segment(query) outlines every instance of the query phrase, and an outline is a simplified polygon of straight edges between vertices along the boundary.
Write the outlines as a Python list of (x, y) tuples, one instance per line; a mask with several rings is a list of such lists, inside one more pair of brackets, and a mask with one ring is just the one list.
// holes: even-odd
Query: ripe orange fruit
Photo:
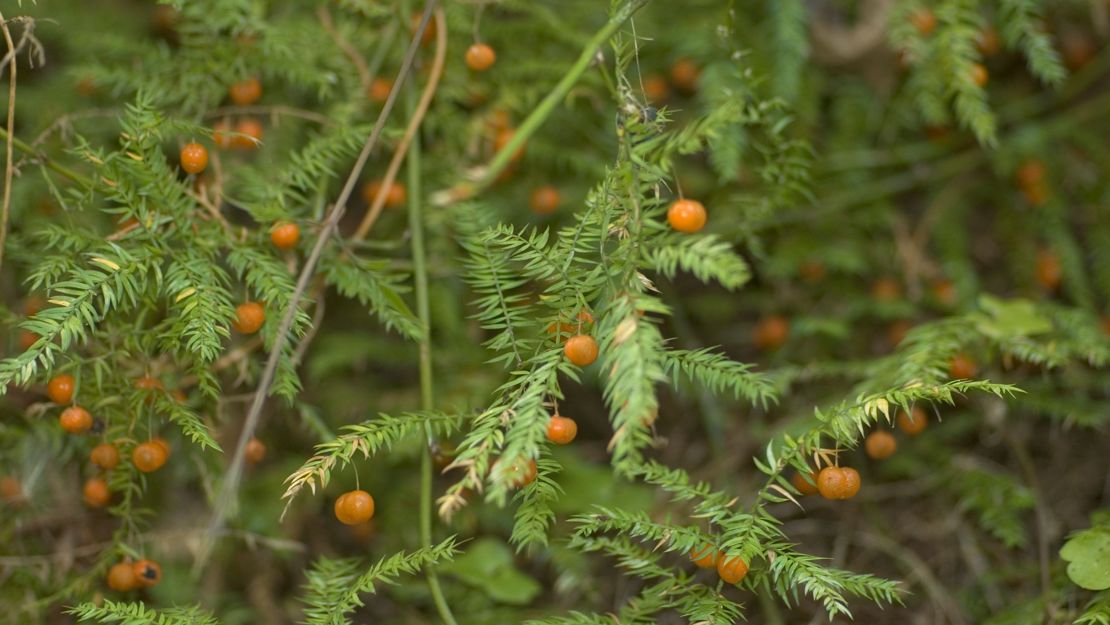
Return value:
[(887, 338), (892, 347), (897, 347), (915, 325), (909, 320), (902, 319), (894, 322), (888, 327)]
[(788, 320), (779, 315), (768, 315), (758, 322), (753, 332), (753, 342), (757, 349), (768, 351), (777, 349), (783, 345), (788, 339), (790, 328)]
[(1028, 188), (1043, 183), (1045, 179), (1046, 171), (1045, 165), (1040, 160), (1034, 159), (1030, 159), (1023, 162), (1019, 167), (1016, 174), (1017, 185), (1022, 188)]
[(37, 342), (40, 337), (40, 335), (28, 330), (21, 330), (19, 337), (19, 343), (22, 350), (25, 351), (29, 349)]
[(729, 584), (737, 584), (748, 574), (748, 564), (738, 557), (731, 557), (723, 556), (719, 557), (716, 565), (719, 577), (725, 582)]
[(233, 325), (238, 332), (245, 334), (252, 334), (259, 331), (265, 320), (265, 311), (262, 305), (256, 302), (249, 301), (239, 305), (236, 309), (236, 320)]
[(859, 473), (854, 469), (849, 467), (828, 466), (822, 469), (818, 476), (817, 485), (822, 497), (832, 500), (844, 500), (854, 497), (859, 491), (861, 485)]
[(564, 353), (569, 360), (574, 364), (580, 367), (584, 367), (589, 365), (596, 361), (599, 351), (597, 343), (591, 335), (579, 334), (568, 339), (564, 347)]
[(232, 145), (238, 148), (248, 150), (257, 148), (262, 139), (264, 131), (263, 125), (257, 119), (247, 117), (240, 120), (235, 127), (235, 131), (246, 136), (236, 136), (232, 137)]
[(799, 472), (794, 474), (791, 479), (792, 485), (804, 496), (816, 495), (819, 491), (817, 484), (818, 473), (814, 471), (809, 474), (809, 480), (806, 479), (806, 476)]
[[(421, 45), (426, 46), (431, 44), (436, 38), (437, 31), (436, 28), (436, 23), (434, 19), (429, 19), (421, 39)], [(412, 15), (410, 22), (410, 33), (415, 35), (422, 19), (422, 13), (418, 12)]]
[(799, 265), (799, 273), (803, 280), (811, 284), (819, 282), (826, 276), (826, 269), (823, 263), (816, 260), (808, 260)]
[(171, 448), (168, 442), (164, 438), (160, 437), (155, 437), (149, 441), (161, 448), (165, 455), (167, 459), (171, 456)]
[[(407, 191), (405, 186), (395, 181), (386, 191), (386, 197), (384, 203), (385, 207), (395, 208), (404, 206), (407, 200)], [(382, 187), (382, 180), (372, 180), (364, 185), (363, 190), (363, 197), (367, 204), (372, 204)]]
[(983, 87), (989, 82), (989, 73), (986, 67), (978, 63), (976, 63), (971, 66), (970, 75), (971, 80), (979, 87)]
[(872, 285), (872, 297), (879, 301), (893, 301), (901, 298), (901, 288), (897, 281), (891, 278), (885, 277), (876, 280)]
[(133, 384), (135, 388), (144, 391), (151, 391), (162, 390), (164, 387), (163, 383), (159, 380), (149, 375), (145, 375), (135, 379)]
[(144, 559), (138, 561), (133, 564), (133, 570), (137, 581), (141, 586), (150, 587), (158, 584), (161, 579), (162, 575), (161, 567), (155, 561)]
[(555, 414), (549, 421), (547, 428), (547, 436), (548, 440), (560, 445), (568, 444), (575, 439), (577, 432), (577, 423), (572, 419)]
[(67, 404), (71, 402), (75, 388), (75, 379), (72, 375), (66, 374), (61, 374), (54, 377), (49, 381), (47, 389), (47, 394), (51, 401), (57, 404)]
[(913, 12), (910, 16), (910, 21), (914, 28), (923, 36), (930, 35), (935, 29), (937, 25), (937, 21), (936, 17), (932, 11), (926, 8), (921, 9)]
[(1046, 249), (1038, 251), (1035, 263), (1035, 270), (1037, 282), (1046, 290), (1054, 290), (1059, 287), (1062, 277), (1062, 265), (1059, 257), (1051, 251)]
[(257, 78), (253, 77), (248, 79), (234, 83), (229, 88), (229, 97), (234, 104), (241, 106), (246, 106), (254, 103), (262, 96), (262, 87), (260, 82)]
[(928, 421), (927, 414), (922, 408), (915, 406), (909, 415), (905, 411), (900, 411), (897, 417), (897, 424), (902, 431), (911, 436), (915, 436), (919, 434), (927, 427)]
[(71, 406), (63, 410), (59, 418), (60, 425), (65, 431), (75, 434), (83, 433), (92, 428), (93, 420), (89, 412), (79, 406)]
[(976, 43), (978, 49), (983, 56), (992, 56), (998, 53), (1001, 48), (1001, 42), (997, 31), (993, 26), (987, 25), (979, 34)]
[(19, 481), (15, 476), (7, 475), (0, 478), (0, 501), (12, 502), (22, 498), (22, 489)]
[(245, 456), (248, 461), (253, 464), (256, 464), (260, 462), (265, 458), (267, 451), (266, 445), (257, 438), (252, 437), (248, 442), (245, 449)]
[(85, 482), (83, 489), (83, 499), (87, 506), (94, 508), (99, 508), (104, 506), (109, 502), (111, 497), (107, 482), (101, 478), (91, 478)]
[(557, 188), (550, 185), (545, 185), (535, 188), (530, 197), (530, 207), (533, 212), (540, 215), (548, 215), (554, 213), (561, 203), (561, 197)]
[(379, 103), (384, 103), (392, 89), (393, 85), (393, 81), (387, 78), (381, 77), (372, 80), (367, 92), (368, 97), (374, 102)]
[(203, 145), (196, 143), (188, 143), (180, 150), (180, 164), (182, 169), (189, 174), (198, 174), (204, 171), (208, 163), (208, 151)]
[(953, 356), (949, 363), (949, 376), (953, 379), (970, 379), (975, 377), (977, 373), (977, 365), (971, 358), (964, 354), (958, 354)]
[(885, 459), (894, 454), (897, 448), (897, 442), (894, 436), (890, 433), (884, 430), (877, 430), (868, 435), (865, 441), (865, 450), (867, 455), (871, 458), (877, 460)]
[(113, 469), (119, 463), (119, 453), (118, 449), (115, 445), (108, 443), (102, 443), (93, 448), (90, 453), (90, 461), (102, 469), (107, 470)]
[(373, 517), (375, 509), (373, 497), (365, 490), (355, 490), (343, 494), (335, 501), (334, 512), (338, 520), (345, 525), (355, 525), (367, 522)]
[(670, 89), (666, 80), (661, 76), (657, 74), (653, 74), (643, 78), (643, 91), (646, 98), (649, 102), (656, 103), (661, 103), (667, 100), (670, 95)]
[(492, 47), (484, 43), (475, 43), (468, 48), (465, 54), (466, 65), (472, 70), (479, 72), (484, 72), (494, 65), (496, 58), (496, 54)]
[(133, 564), (125, 562), (119, 562), (110, 567), (107, 577), (107, 584), (110, 589), (120, 592), (126, 592), (135, 589), (139, 584)]
[(696, 91), (700, 75), (700, 68), (691, 60), (684, 58), (680, 58), (673, 63), (670, 72), (671, 82), (680, 90), (688, 93)]
[(236, 146), (236, 138), (231, 135), (231, 128), (230, 123), (226, 120), (222, 120), (213, 125), (212, 139), (217, 147), (223, 149), (228, 149)]
[[(494, 148), (499, 153), (515, 136), (515, 129), (511, 128), (505, 128), (498, 131), (494, 140)], [(524, 155), (524, 144), (511, 157), (512, 162), (518, 161)]]
[(955, 286), (950, 280), (944, 279), (940, 279), (932, 282), (932, 291), (934, 296), (938, 302), (946, 306), (950, 306), (956, 303), (957, 294)]
[(164, 465), (167, 459), (168, 454), (164, 447), (152, 441), (139, 444), (132, 451), (132, 462), (136, 468), (145, 473), (150, 473), (156, 471)]
[(1070, 71), (1077, 71), (1086, 65), (1094, 58), (1097, 53), (1097, 48), (1088, 37), (1080, 34), (1071, 34), (1062, 38), (1062, 48), (1065, 65)]
[(668, 222), (674, 230), (685, 233), (696, 233), (704, 227), (707, 221), (707, 214), (704, 205), (696, 200), (680, 199), (672, 203), (668, 210), (667, 217)]
[(286, 250), (293, 249), (298, 243), (300, 236), (300, 230), (297, 224), (289, 222), (278, 222), (271, 228), (270, 235), (271, 240), (274, 246), (282, 250)]
[(535, 479), (538, 473), (538, 469), (535, 460), (530, 459), (523, 465), (517, 464), (508, 468), (507, 472), (510, 477), (509, 484), (515, 488), (520, 488), (532, 483)]
[(690, 555), (691, 560), (700, 568), (712, 568), (716, 566), (719, 553), (711, 544), (707, 543), (700, 548), (695, 548), (691, 550)]

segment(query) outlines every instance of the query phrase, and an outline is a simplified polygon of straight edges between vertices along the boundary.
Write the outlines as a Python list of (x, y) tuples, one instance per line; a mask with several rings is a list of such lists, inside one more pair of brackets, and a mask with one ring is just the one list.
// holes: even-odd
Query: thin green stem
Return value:
[[(421, 143), (418, 135), (410, 146), (407, 155), (407, 171), (409, 195), (409, 222), (412, 241), (412, 260), (417, 313), (421, 327), (421, 336), (419, 344), (419, 369), (421, 408), (426, 411), (434, 409), (434, 387), (431, 345), (431, 321), (428, 288), (428, 274), (422, 211)], [(432, 509), (433, 461), (431, 453), (433, 442), (433, 434), (430, 424), (424, 423), (427, 440), (421, 461), (421, 490), (419, 520), (419, 530), (422, 547), (432, 547)], [(443, 622), (448, 625), (456, 625), (456, 621), (444, 596), (434, 568), (430, 566), (424, 570), (434, 603)], [(406, 115), (411, 118), (414, 113), (416, 96), (411, 80), (404, 90)]]
[(492, 184), (510, 163), (517, 152), (553, 112), (595, 60), (599, 50), (634, 13), (647, 4), (650, 0), (630, 0), (619, 8), (605, 25), (587, 43), (576, 61), (564, 76), (516, 130), (513, 137), (495, 156), (488, 166), (481, 179), (468, 189), (467, 196), (474, 196)]
[[(93, 187), (93, 181), (89, 178), (73, 170), (59, 164), (48, 158), (33, 147), (20, 139), (12, 137), (12, 145), (20, 151), (32, 156), (41, 161), (50, 169), (71, 180), (87, 187)], [(9, 135), (5, 130), (0, 127), (0, 139), (8, 140)]]

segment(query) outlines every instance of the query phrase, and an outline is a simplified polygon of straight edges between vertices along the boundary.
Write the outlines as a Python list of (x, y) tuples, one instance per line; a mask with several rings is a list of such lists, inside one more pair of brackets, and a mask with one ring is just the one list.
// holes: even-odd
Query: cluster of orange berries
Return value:
[[(243, 117), (236, 124), (234, 128), (235, 135), (231, 135), (232, 127), (228, 121), (220, 121), (214, 127), (213, 140), (218, 147), (225, 149), (234, 149), (247, 150), (254, 149), (262, 139), (264, 131), (261, 122), (252, 117)], [(228, 89), (229, 98), (236, 106), (250, 106), (262, 97), (262, 87), (260, 81), (253, 77), (232, 84)]]
[(748, 564), (741, 557), (729, 557), (719, 551), (709, 544), (705, 544), (700, 549), (696, 548), (691, 550), (690, 555), (691, 560), (700, 568), (716, 568), (719, 578), (729, 584), (736, 584), (743, 580), (749, 569)]
[(643, 78), (642, 86), (644, 94), (649, 102), (658, 103), (666, 101), (670, 96), (670, 90), (672, 85), (678, 90), (687, 94), (696, 92), (701, 71), (697, 64), (688, 58), (680, 58), (673, 63), (669, 72), (669, 80), (660, 74), (651, 74)]

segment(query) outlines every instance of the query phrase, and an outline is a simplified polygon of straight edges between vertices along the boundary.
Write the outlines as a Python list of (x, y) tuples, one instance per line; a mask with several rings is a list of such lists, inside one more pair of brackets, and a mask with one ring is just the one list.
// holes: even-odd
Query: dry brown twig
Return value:
[(4, 184), (2, 203), (0, 207), (0, 266), (1, 268), (6, 241), (11, 199), (11, 189), (14, 173), (14, 125), (17, 71), (17, 49), (12, 38), (5, 17), (0, 12), (0, 28), (9, 52), (5, 57), (9, 66), (9, 88), (7, 112), (7, 120), (5, 148), (5, 161)]

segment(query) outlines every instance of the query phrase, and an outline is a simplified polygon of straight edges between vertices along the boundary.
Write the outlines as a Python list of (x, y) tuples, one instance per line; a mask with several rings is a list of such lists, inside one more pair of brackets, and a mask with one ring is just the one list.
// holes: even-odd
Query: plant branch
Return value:
[(335, 231), (360, 174), (380, 137), (386, 121), (395, 103), (398, 92), (411, 70), (423, 34), (438, 0), (425, 0), (425, 6), (421, 21), (409, 45), (396, 79), (373, 128), (362, 149), (337, 199), (326, 218), (315, 243), (300, 273), (295, 289), (283, 314), (271, 351), (249, 410), (209, 524), (209, 531), (198, 553), (194, 569), (198, 572), (207, 560), (215, 538), (219, 532), (236, 498), (245, 460), (246, 447), (258, 426), (262, 410), (285, 346), (292, 323), (325, 246)]
[(14, 154), (12, 138), (14, 134), (14, 124), (17, 77), (17, 57), (14, 43), (12, 39), (4, 16), (0, 12), (0, 28), (9, 51), (8, 55), (10, 72), (6, 129), (4, 185), (2, 201), (0, 208), (0, 267), (2, 267), (3, 256), (6, 240), (11, 198), (11, 189), (14, 173)]
[(594, 35), (583, 49), (578, 58), (565, 75), (516, 130), (512, 139), (497, 153), (489, 164), (475, 170), (475, 182), (459, 182), (450, 188), (433, 194), (432, 203), (439, 205), (446, 205), (473, 197), (489, 187), (510, 163), (517, 152), (548, 118), (594, 61), (600, 49), (633, 14), (651, 0), (629, 0), (620, 7), (600, 31)]

